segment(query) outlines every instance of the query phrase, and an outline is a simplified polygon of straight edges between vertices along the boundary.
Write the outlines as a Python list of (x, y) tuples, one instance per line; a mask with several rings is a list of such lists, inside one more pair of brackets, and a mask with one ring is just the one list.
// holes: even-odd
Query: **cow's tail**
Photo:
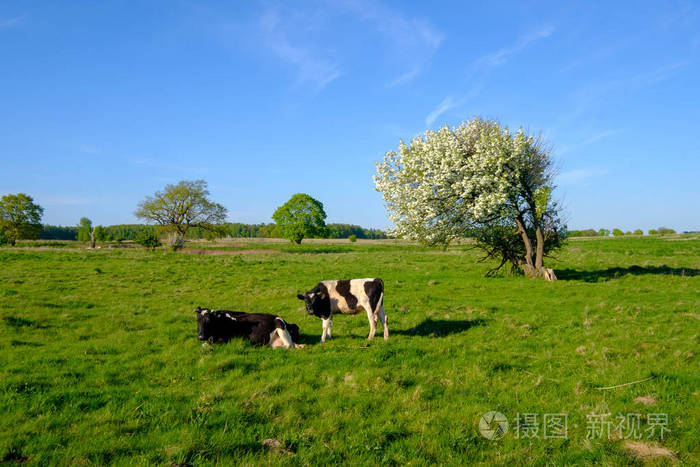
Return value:
[(292, 338), (287, 329), (286, 321), (279, 317), (275, 317), (275, 325), (277, 334), (285, 345), (285, 348), (294, 348), (295, 346)]
[(373, 311), (375, 317), (378, 316), (379, 311), (383, 305), (384, 287), (383, 281), (380, 279), (378, 279), (380, 287), (380, 295), (374, 310)]

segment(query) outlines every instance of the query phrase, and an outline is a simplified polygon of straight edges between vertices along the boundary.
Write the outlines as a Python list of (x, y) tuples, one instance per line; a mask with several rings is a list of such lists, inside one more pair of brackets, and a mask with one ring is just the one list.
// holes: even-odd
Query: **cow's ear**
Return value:
[(201, 311), (201, 307), (198, 306), (194, 311), (194, 313), (198, 313), (197, 314), (201, 313), (202, 309)]
[(301, 294), (297, 294), (297, 298), (301, 300), (305, 300), (305, 296)]

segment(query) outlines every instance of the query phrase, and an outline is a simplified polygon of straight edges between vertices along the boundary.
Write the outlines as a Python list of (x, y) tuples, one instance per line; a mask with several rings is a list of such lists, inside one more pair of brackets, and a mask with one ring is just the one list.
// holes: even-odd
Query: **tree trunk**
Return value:
[(524, 264), (522, 266), (526, 276), (529, 277), (535, 277), (538, 275), (535, 267), (533, 263), (533, 250), (531, 241), (525, 229), (523, 220), (520, 216), (516, 218), (516, 222), (517, 226), (523, 240), (526, 251), (524, 260)]
[(533, 251), (532, 243), (524, 227), (524, 222), (522, 217), (517, 217), (516, 221), (518, 229), (521, 234), (526, 250), (525, 261), (522, 267), (526, 276), (532, 278), (538, 277), (548, 281), (553, 281), (557, 280), (553, 270), (543, 266), (544, 246), (544, 238), (540, 225), (536, 229), (536, 251)]
[(90, 249), (95, 249), (96, 244), (95, 237), (95, 228), (93, 227), (90, 233)]
[(538, 271), (542, 270), (543, 266), (544, 244), (544, 239), (542, 231), (540, 226), (538, 225), (536, 229), (536, 241), (537, 243), (536, 248), (536, 252), (535, 267)]

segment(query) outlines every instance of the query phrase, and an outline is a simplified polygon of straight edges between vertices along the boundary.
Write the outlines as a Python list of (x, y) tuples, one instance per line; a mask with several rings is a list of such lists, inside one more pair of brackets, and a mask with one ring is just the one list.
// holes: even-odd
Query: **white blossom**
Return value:
[(395, 236), (433, 243), (447, 242), (460, 237), (473, 225), (497, 216), (512, 216), (522, 202), (523, 180), (531, 188), (545, 185), (549, 181), (545, 177), (532, 183), (533, 174), (545, 172), (532, 169), (537, 164), (549, 164), (548, 154), (543, 155), (537, 149), (536, 141), (521, 130), (513, 133), (493, 121), (474, 119), (454, 128), (445, 126), (435, 131), (431, 130), (411, 140), (409, 145), (400, 140), (398, 151), (388, 151), (382, 161), (376, 164), (377, 173), (374, 177), (375, 189), (382, 193), (390, 220), (395, 224), (389, 233)]

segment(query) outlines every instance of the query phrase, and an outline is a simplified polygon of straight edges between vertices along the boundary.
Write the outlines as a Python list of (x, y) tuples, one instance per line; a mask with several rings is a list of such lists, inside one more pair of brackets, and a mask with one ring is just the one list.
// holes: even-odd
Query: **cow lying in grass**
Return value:
[(198, 340), (212, 342), (227, 342), (234, 337), (247, 337), (252, 344), (262, 346), (294, 348), (299, 339), (299, 329), (297, 325), (285, 322), (281, 317), (269, 314), (239, 312), (223, 310), (212, 310), (198, 307), (193, 311), (197, 314), (198, 334)]
[(298, 294), (297, 298), (304, 301), (308, 313), (321, 318), (323, 331), (320, 341), (324, 342), (331, 337), (332, 325), (332, 316), (337, 313), (346, 314), (357, 314), (362, 308), (366, 311), (370, 327), (368, 338), (370, 340), (374, 338), (378, 320), (382, 323), (384, 339), (388, 339), (387, 318), (383, 308), (383, 296), (384, 290), (383, 281), (377, 277), (367, 279), (333, 280), (322, 281), (312, 290), (304, 294)]

